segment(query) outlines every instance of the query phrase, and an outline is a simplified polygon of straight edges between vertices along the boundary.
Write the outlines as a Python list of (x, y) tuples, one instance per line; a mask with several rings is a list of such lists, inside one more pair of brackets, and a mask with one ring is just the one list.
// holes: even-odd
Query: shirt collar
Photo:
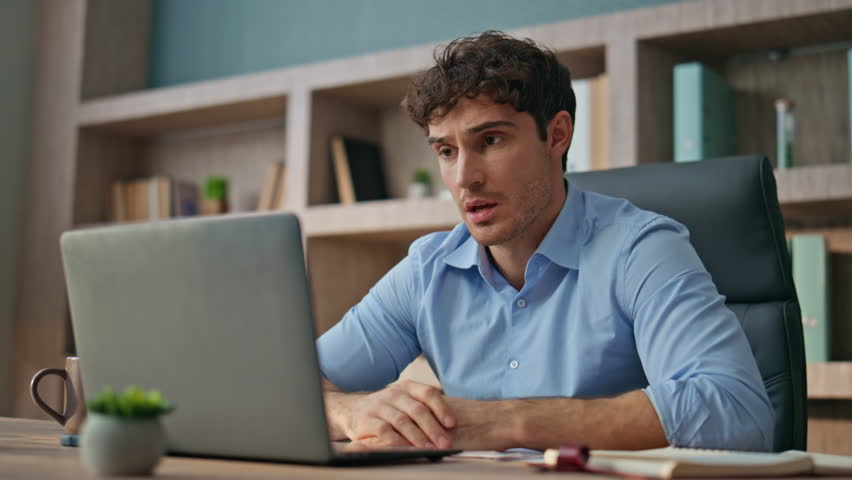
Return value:
[(579, 269), (579, 254), (586, 236), (585, 199), (583, 192), (575, 188), (569, 188), (566, 200), (559, 215), (533, 255), (539, 254), (547, 258), (552, 262), (566, 268)]
[[(476, 265), (481, 265), (489, 262), (484, 262), (487, 256), (485, 251), (468, 232), (468, 238), (452, 252), (444, 258), (444, 262), (451, 266), (461, 269), (466, 269)], [(466, 226), (464, 231), (467, 231)]]
[[(579, 252), (584, 240), (585, 208), (583, 193), (575, 188), (569, 188), (566, 200), (557, 218), (533, 255), (539, 254), (547, 258), (552, 262), (566, 268), (579, 269)], [(484, 273), (489, 270), (490, 264), (485, 249), (468, 233), (468, 238), (445, 258), (444, 262), (451, 266), (461, 269), (467, 269), (475, 265)]]

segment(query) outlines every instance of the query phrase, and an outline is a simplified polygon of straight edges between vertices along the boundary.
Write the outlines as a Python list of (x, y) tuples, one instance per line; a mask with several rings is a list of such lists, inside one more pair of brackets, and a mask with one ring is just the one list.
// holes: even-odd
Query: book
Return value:
[(149, 220), (167, 219), (171, 217), (171, 209), (172, 205), (171, 198), (171, 180), (166, 177), (159, 176), (149, 179)]
[(339, 199), (341, 204), (351, 204), (357, 201), (376, 200), (388, 198), (380, 150), (375, 143), (340, 136), (336, 136), (331, 139), (331, 153)]
[(141, 221), (149, 219), (148, 209), (149, 205), (148, 197), (149, 189), (147, 180), (135, 180), (127, 183), (126, 189), (127, 221)]
[(195, 216), (199, 214), (199, 188), (197, 184), (191, 182), (179, 181), (174, 181), (173, 207), (174, 217), (182, 217)]
[(608, 105), (607, 79), (605, 73), (595, 77), (572, 81), (572, 86), (576, 99), (576, 108), (573, 125), (574, 129), (571, 144), (568, 151), (567, 172), (575, 172), (606, 169), (608, 164)]
[(590, 81), (590, 92), (592, 105), (590, 122), (591, 130), (590, 138), (591, 146), (590, 148), (591, 170), (601, 170), (609, 168), (609, 101), (608, 78), (606, 73), (602, 73)]
[(849, 133), (850, 143), (850, 162), (852, 162), (852, 48), (847, 51), (847, 66), (848, 74), (847, 78), (848, 84), (847, 92), (849, 100), (849, 121), (850, 129)]
[[(160, 176), (126, 182), (114, 182), (111, 203), (116, 205), (115, 209), (117, 213), (110, 217), (116, 221), (143, 221), (165, 219), (170, 218), (172, 213), (172, 191), (171, 180), (166, 177)], [(117, 220), (122, 201), (119, 197), (123, 197), (124, 220)]]
[(692, 161), (735, 154), (736, 145), (735, 112), (733, 91), (722, 76), (707, 66), (699, 62), (690, 62), (674, 66), (673, 132), (674, 144), (674, 161), (679, 162)]
[(779, 99), (775, 101), (776, 115), (776, 168), (781, 169), (791, 168), (793, 164), (794, 126), (794, 118), (792, 110), (792, 102), (785, 99)]
[(590, 80), (581, 79), (572, 81), (572, 86), (576, 100), (576, 109), (574, 117), (572, 139), (567, 155), (566, 172), (579, 172), (591, 170), (591, 119), (592, 101)]
[(109, 220), (113, 222), (123, 222), (127, 221), (127, 186), (125, 182), (121, 181), (116, 181), (111, 184), (110, 190), (109, 209)]
[(780, 453), (768, 453), (694, 449), (669, 447), (659, 449), (635, 451), (592, 450), (586, 459), (582, 457), (582, 448), (563, 447), (559, 450), (546, 450), (541, 463), (548, 468), (566, 471), (570, 470), (623, 475), (635, 475), (643, 477), (664, 479), (679, 478), (747, 476), (752, 477), (771, 477), (793, 475), (852, 475), (852, 457), (811, 453), (800, 451), (788, 451)]
[(286, 173), (287, 169), (285, 164), (282, 163), (278, 173), (278, 181), (276, 182), (277, 186), (273, 195), (271, 209), (274, 210), (283, 210), (286, 206), (285, 196), (286, 190)]
[(262, 211), (272, 210), (273, 208), (274, 199), (279, 188), (280, 174), (283, 164), (279, 162), (274, 162), (267, 167), (267, 172), (265, 176), (257, 206), (257, 210)]
[(827, 362), (830, 358), (830, 306), (829, 283), (829, 260), (825, 238), (821, 235), (793, 235), (792, 240), (792, 274), (800, 306), (803, 329), (806, 363)]

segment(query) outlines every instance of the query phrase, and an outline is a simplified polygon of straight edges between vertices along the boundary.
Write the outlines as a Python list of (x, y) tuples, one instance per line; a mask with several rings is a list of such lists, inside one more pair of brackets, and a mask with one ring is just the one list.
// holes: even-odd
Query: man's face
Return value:
[(530, 114), (517, 112), (511, 105), (494, 103), (486, 94), (473, 99), (461, 98), (452, 111), (428, 124), (429, 141), (438, 158), (442, 178), (457, 204), (463, 219), (475, 240), (484, 246), (507, 245), (528, 235), (545, 235), (561, 206), (553, 206), (554, 188), (562, 188), (560, 157), (554, 159), (547, 142), (540, 138), (534, 119)]

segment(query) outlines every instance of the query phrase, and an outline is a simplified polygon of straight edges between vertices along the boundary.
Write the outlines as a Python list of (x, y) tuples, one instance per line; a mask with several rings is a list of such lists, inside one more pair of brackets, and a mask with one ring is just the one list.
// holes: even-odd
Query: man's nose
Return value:
[(460, 149), (458, 153), (456, 176), (456, 182), (458, 187), (468, 189), (477, 185), (484, 183), (484, 175), (482, 159), (476, 152)]

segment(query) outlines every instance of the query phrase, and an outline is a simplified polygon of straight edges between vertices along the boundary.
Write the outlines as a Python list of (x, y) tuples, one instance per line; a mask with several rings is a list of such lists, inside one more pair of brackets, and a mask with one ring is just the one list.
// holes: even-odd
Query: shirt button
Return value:
[(509, 365), (511, 369), (517, 369), (519, 366), (519, 362), (516, 360), (512, 360)]
[(527, 304), (527, 303), (524, 299), (521, 299), (517, 300), (516, 304), (518, 308), (524, 308)]

